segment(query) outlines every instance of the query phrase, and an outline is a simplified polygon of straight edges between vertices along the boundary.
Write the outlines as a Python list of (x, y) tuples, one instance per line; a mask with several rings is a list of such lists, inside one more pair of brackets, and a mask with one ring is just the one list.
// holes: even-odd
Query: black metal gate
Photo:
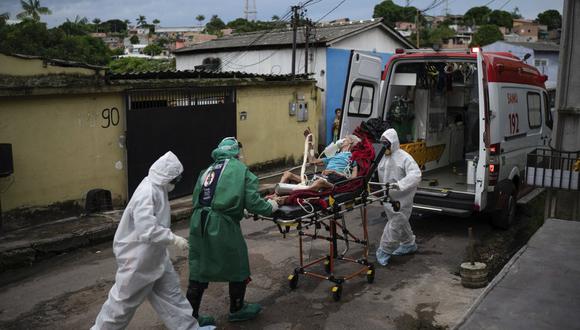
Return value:
[(127, 113), (128, 188), (130, 197), (141, 181), (148, 173), (150, 167), (154, 161), (168, 151), (175, 153), (184, 167), (183, 179), (170, 194), (170, 198), (181, 197), (192, 193), (199, 172), (210, 164), (211, 160), (210, 154), (222, 138), (236, 135), (236, 108), (235, 89), (228, 87), (216, 88), (187, 88), (140, 90), (128, 91), (126, 97)]

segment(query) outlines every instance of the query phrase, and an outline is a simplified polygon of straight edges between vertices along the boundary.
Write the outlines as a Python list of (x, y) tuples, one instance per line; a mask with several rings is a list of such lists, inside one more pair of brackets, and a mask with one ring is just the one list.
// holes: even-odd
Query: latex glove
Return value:
[(396, 183), (390, 183), (389, 186), (390, 189), (393, 190), (400, 190), (400, 188), (398, 184)]
[(173, 244), (180, 249), (184, 250), (188, 250), (189, 248), (189, 244), (187, 240), (187, 239), (177, 235), (174, 235)]
[(277, 211), (279, 207), (278, 203), (274, 200), (272, 199), (268, 199), (270, 200), (266, 200), (271, 204), (272, 208), (272, 212), (276, 212)]

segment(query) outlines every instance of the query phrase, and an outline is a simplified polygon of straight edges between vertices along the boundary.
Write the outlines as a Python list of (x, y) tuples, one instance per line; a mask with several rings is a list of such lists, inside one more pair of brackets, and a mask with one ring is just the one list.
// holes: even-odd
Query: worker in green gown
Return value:
[(250, 280), (249, 260), (247, 246), (239, 224), (244, 217), (244, 208), (249, 212), (267, 216), (276, 211), (278, 207), (276, 201), (262, 199), (258, 192), (258, 179), (239, 159), (241, 144), (234, 138), (224, 138), (211, 155), (214, 161), (206, 170), (202, 171), (196, 183), (193, 193), (193, 212), (190, 223), (189, 282), (187, 297), (193, 309), (193, 314), (198, 320), (200, 326), (216, 324), (212, 316), (199, 316), (199, 310), (203, 294), (209, 282), (229, 282), (230, 307), (229, 322), (249, 320), (257, 316), (261, 309), (260, 304), (244, 302), (246, 287)]

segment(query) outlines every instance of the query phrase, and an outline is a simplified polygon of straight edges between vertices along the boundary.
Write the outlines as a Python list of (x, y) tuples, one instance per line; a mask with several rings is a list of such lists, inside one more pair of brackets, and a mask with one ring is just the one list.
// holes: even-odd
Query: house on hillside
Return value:
[[(298, 30), (295, 69), (295, 73), (307, 73), (316, 79), (317, 85), (323, 93), (322, 100), (323, 112), (320, 125), (320, 142), (325, 144), (331, 140), (331, 130), (335, 109), (342, 107), (345, 81), (348, 73), (351, 50), (363, 51), (380, 55), (385, 63), (397, 48), (414, 48), (414, 45), (395, 30), (382, 23), (382, 20), (354, 21), (316, 25), (311, 31), (307, 48), (306, 48), (304, 27)], [(237, 71), (260, 74), (287, 74), (292, 72), (292, 45), (293, 33), (291, 29), (263, 31), (226, 36), (210, 41), (175, 51), (177, 70), (192, 70), (206, 63), (211, 63), (223, 71)]]

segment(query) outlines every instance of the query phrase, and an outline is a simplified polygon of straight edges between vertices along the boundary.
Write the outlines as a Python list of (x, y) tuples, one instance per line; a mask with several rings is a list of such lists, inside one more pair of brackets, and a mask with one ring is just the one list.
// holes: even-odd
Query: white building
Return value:
[[(318, 25), (311, 30), (308, 46), (308, 58), (305, 62), (305, 28), (299, 28), (297, 35), (297, 43), (295, 73), (300, 74), (307, 73), (317, 80), (317, 86), (323, 91), (322, 108), (328, 115), (323, 115), (321, 136), (328, 136), (326, 127), (335, 108), (342, 107), (342, 98), (351, 50), (372, 52), (382, 56), (384, 61), (399, 48), (415, 48), (413, 44), (396, 31), (384, 24), (378, 19), (364, 21), (346, 22)], [(293, 34), (291, 29), (286, 29), (230, 35), (190, 47), (183, 48), (175, 51), (177, 70), (193, 70), (204, 62), (215, 62), (217, 57), (220, 71), (239, 71), (260, 74), (288, 74), (292, 72), (292, 44)]]

